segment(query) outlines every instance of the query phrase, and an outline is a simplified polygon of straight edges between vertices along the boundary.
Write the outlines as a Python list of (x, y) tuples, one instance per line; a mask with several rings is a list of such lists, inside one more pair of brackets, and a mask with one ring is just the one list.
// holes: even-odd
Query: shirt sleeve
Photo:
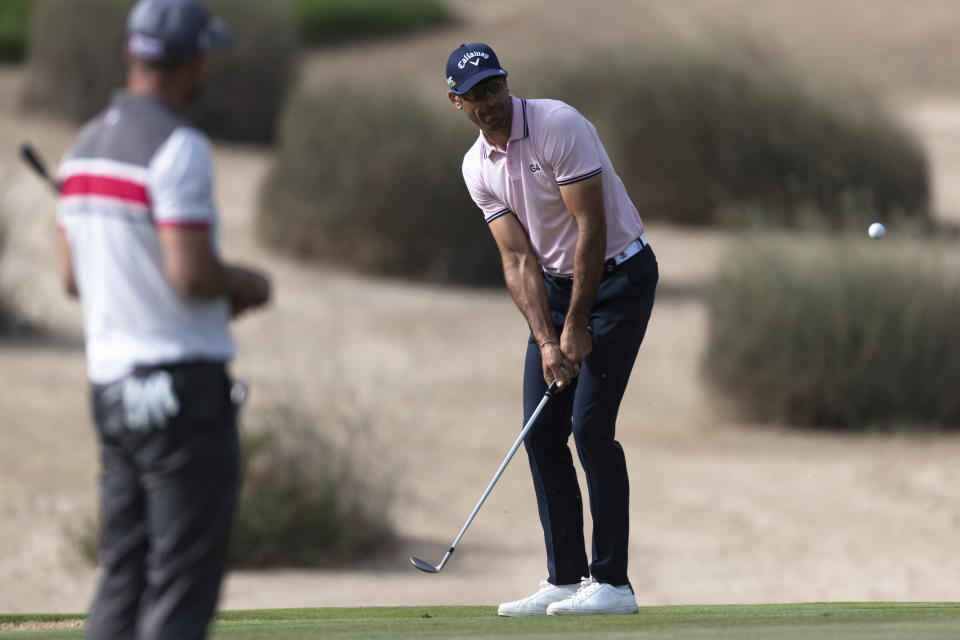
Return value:
[(511, 212), (510, 208), (492, 193), (483, 185), (482, 180), (469, 169), (467, 159), (465, 159), (462, 172), (464, 180), (471, 197), (475, 203), (483, 212), (486, 222), (489, 223), (498, 218)]
[(562, 186), (580, 181), (601, 173), (602, 165), (595, 128), (575, 108), (563, 106), (548, 114), (540, 132), (543, 159), (553, 168), (558, 185)]
[(157, 151), (148, 168), (148, 185), (155, 222), (158, 227), (210, 228), (215, 226), (217, 215), (213, 197), (212, 157), (208, 141), (202, 133), (191, 127), (180, 127), (173, 132)]

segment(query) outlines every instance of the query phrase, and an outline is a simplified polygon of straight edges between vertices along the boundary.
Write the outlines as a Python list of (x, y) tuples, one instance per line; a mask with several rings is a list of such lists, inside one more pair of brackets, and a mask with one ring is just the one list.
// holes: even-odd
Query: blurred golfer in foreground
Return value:
[(227, 328), (230, 317), (268, 302), (271, 287), (264, 274), (222, 263), (217, 246), (218, 218), (213, 198), (211, 155), (206, 137), (181, 117), (200, 93), (208, 49), (229, 43), (232, 32), (197, 0), (141, 0), (131, 9), (127, 24), (127, 90), (117, 93), (105, 111), (88, 123), (60, 165), (61, 197), (58, 207), (62, 279), (67, 290), (82, 302), (87, 363), (101, 459), (100, 504), (102, 529), (101, 576), (88, 620), (87, 637), (94, 639), (203, 639), (218, 600), (238, 487), (238, 435), (227, 365), (235, 353)]
[[(552, 379), (558, 381), (560, 392), (547, 404), (537, 424), (525, 440), (546, 544), (548, 577), (532, 596), (499, 605), (500, 616), (630, 614), (639, 610), (627, 576), (629, 486), (623, 449), (615, 439), (615, 419), (652, 310), (658, 275), (657, 259), (645, 239), (642, 221), (613, 168), (593, 125), (572, 107), (555, 100), (523, 100), (510, 95), (504, 70), (489, 45), (475, 43), (459, 46), (449, 57), (446, 69), (449, 101), (481, 130), (476, 141), (463, 158), (462, 172), (467, 188), (484, 215), (501, 254), (506, 284), (530, 328), (523, 385), (525, 420), (531, 415)], [(593, 555), (589, 564), (585, 551), (581, 494), (567, 441), (572, 432), (586, 477), (593, 521)]]

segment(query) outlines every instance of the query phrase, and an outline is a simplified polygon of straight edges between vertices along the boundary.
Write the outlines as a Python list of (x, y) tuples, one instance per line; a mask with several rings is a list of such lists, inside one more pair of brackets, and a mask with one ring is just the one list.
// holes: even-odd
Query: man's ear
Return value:
[(458, 109), (462, 109), (462, 101), (460, 96), (448, 91), (448, 98), (453, 105)]

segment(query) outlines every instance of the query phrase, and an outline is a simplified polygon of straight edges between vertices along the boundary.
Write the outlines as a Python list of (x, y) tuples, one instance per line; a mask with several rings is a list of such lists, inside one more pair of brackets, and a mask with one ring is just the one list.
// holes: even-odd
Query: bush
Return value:
[[(298, 39), (290, 4), (254, 0), (209, 0), (210, 9), (229, 23), (236, 33), (235, 46), (212, 54), (205, 93), (192, 114), (198, 125), (213, 136), (244, 141), (269, 142), (272, 138), (275, 122), (295, 73)], [(30, 108), (39, 108), (80, 121), (90, 118), (104, 107), (112, 90), (124, 84), (123, 50), (126, 15), (133, 2), (129, 0), (45, 0), (35, 4), (28, 58), (29, 71), (24, 84), (23, 103)]]
[(960, 335), (955, 328), (960, 312), (960, 283), (955, 266), (947, 268), (928, 245), (912, 244), (902, 238), (897, 242), (841, 239), (832, 242), (808, 236), (799, 243), (746, 244), (725, 261), (709, 293), (709, 338), (704, 367), (710, 381), (728, 393), (753, 417), (796, 424), (847, 429), (900, 427), (918, 429), (960, 426)]
[(22, 100), (26, 108), (46, 110), (79, 121), (90, 118), (104, 107), (110, 91), (123, 84), (123, 67), (124, 27), (126, 13), (132, 3), (127, 0), (89, 0), (85, 2), (70, 0), (43, 0), (33, 5), (27, 60), (28, 70), (24, 78)]
[[(31, 331), (32, 327), (23, 322), (19, 315), (5, 298), (5, 292), (0, 288), (0, 339), (7, 338), (23, 334)], [(7, 239), (7, 227), (1, 214), (0, 216), (0, 259), (2, 259)]]
[(236, 39), (233, 47), (212, 54), (205, 95), (197, 105), (195, 118), (201, 128), (213, 136), (226, 139), (264, 143), (272, 143), (279, 116), (298, 72), (299, 41), (292, 12), (287, 3), (258, 0), (208, 0), (211, 10), (226, 20), (235, 31)]
[(247, 434), (244, 443), (244, 480), (231, 543), (231, 563), (239, 567), (288, 566), (328, 566), (341, 564), (367, 554), (380, 552), (393, 546), (395, 536), (389, 521), (389, 509), (393, 495), (383, 479), (357, 469), (355, 455), (328, 442), (305, 417), (289, 410), (278, 410), (267, 429)]
[(0, 5), (0, 61), (19, 61), (23, 59), (27, 46), (31, 0), (4, 0)]
[[(0, 290), (0, 339), (12, 334), (17, 326), (15, 315), (4, 298), (3, 292)], [(6, 241), (6, 228), (1, 217), (0, 219), (0, 258), (2, 258)]]
[(441, 114), (418, 102), (408, 91), (395, 86), (364, 89), (342, 86), (300, 91), (292, 97), (283, 119), (273, 167), (262, 189), (258, 223), (258, 234), (269, 245), (297, 256), (364, 271), (452, 283), (490, 284), (503, 282), (498, 254), (480, 212), (470, 198), (460, 174), (462, 159), (476, 133), (467, 123), (458, 121), (453, 113)]
[[(360, 470), (355, 454), (326, 440), (305, 416), (289, 409), (278, 409), (271, 412), (263, 429), (242, 433), (242, 486), (233, 528), (229, 555), (231, 566), (242, 568), (261, 568), (271, 566), (335, 566), (390, 549), (396, 540), (389, 518), (393, 490), (384, 477)], [(95, 566), (99, 561), (101, 527), (98, 518), (89, 518), (65, 529), (82, 557)]]
[(816, 86), (807, 76), (774, 52), (745, 41), (729, 40), (714, 44), (696, 45), (675, 41), (648, 44), (623, 55), (582, 56), (546, 75), (528, 70), (512, 76), (517, 87), (529, 78), (541, 78), (524, 95), (540, 94), (570, 102), (595, 123), (619, 173), (643, 217), (693, 224), (736, 221), (744, 210), (763, 211), (777, 223), (795, 224), (797, 211), (814, 211), (832, 221), (840, 221), (846, 214), (867, 210), (881, 220), (900, 214), (927, 218), (930, 194), (927, 164), (919, 143), (879, 106), (879, 98), (861, 88)]
[(305, 41), (313, 43), (330, 43), (372, 36), (408, 32), (427, 27), (445, 24), (451, 21), (452, 17), (446, 5), (440, 0), (294, 0), (295, 13), (301, 34)]

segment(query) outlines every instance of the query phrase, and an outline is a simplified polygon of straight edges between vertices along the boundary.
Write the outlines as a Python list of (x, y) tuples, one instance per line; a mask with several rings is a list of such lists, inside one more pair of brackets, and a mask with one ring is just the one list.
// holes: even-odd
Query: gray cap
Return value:
[(204, 4), (198, 0), (139, 0), (130, 11), (127, 21), (127, 47), (132, 57), (156, 64), (173, 64), (214, 47), (230, 45), (233, 40), (233, 32), (224, 21), (211, 15)]

